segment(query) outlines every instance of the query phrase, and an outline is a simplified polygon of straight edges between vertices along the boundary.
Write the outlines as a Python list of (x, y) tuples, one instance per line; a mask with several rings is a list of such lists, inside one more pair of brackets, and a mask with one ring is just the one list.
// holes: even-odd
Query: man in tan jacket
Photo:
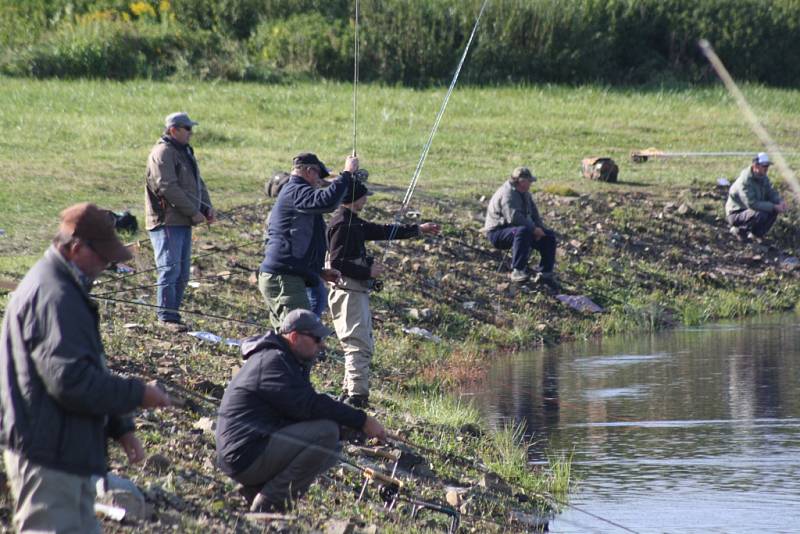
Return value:
[(153, 247), (158, 274), (157, 301), (159, 322), (171, 331), (182, 332), (189, 328), (181, 321), (179, 310), (190, 273), (192, 226), (205, 222), (211, 223), (215, 221), (216, 215), (198, 167), (190, 142), (193, 127), (197, 125), (185, 112), (177, 112), (166, 116), (164, 133), (151, 151), (148, 158), (145, 191), (146, 224)]

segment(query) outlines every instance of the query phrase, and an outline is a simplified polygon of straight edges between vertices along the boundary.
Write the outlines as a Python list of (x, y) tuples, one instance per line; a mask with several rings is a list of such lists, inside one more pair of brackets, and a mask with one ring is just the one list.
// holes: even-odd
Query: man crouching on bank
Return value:
[(305, 309), (295, 309), (287, 315), (278, 331), (246, 339), (241, 346), (245, 364), (235, 376), (224, 393), (217, 422), (216, 439), (218, 464), (225, 473), (244, 486), (242, 492), (250, 504), (250, 512), (282, 513), (291, 507), (293, 501), (304, 494), (317, 476), (336, 464), (339, 450), (339, 424), (361, 430), (369, 437), (385, 439), (386, 430), (377, 420), (363, 412), (315, 391), (310, 381), (311, 364), (324, 345), (324, 339), (334, 332), (322, 324), (317, 316)]

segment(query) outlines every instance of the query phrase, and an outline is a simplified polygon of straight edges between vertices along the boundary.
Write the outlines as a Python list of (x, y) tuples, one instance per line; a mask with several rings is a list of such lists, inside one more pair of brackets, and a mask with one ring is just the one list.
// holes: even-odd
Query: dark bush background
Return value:
[[(117, 0), (0, 0), (0, 71), (8, 75), (45, 77), (164, 78), (175, 76), (273, 81), (287, 78), (312, 77), (347, 80), (352, 78), (354, 0), (148, 0), (130, 3)], [(780, 86), (800, 85), (800, 0), (491, 0), (461, 79), (478, 84), (525, 82), (637, 84), (708, 80), (711, 74), (695, 43), (701, 36), (710, 40), (735, 78)], [(360, 0), (361, 76), (364, 80), (417, 86), (446, 82), (451, 77), (483, 0)]]

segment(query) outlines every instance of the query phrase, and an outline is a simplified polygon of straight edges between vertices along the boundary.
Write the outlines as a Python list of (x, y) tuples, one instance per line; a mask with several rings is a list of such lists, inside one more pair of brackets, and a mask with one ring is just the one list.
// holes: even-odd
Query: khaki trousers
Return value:
[(342, 283), (331, 291), (329, 298), (329, 306), (337, 336), (342, 346), (345, 356), (345, 371), (343, 387), (347, 394), (365, 396), (369, 395), (370, 365), (374, 349), (374, 343), (372, 331), (372, 319), (369, 304), (369, 295), (366, 284), (360, 281), (344, 277)]
[(14, 516), (14, 525), (18, 533), (55, 534), (101, 534), (101, 528), (94, 514), (95, 486), (89, 476), (79, 476), (48, 468), (35, 464), (13, 451), (5, 450), (3, 455), (5, 466), (15, 503)]
[(260, 272), (258, 279), (258, 286), (263, 296), (268, 309), (270, 323), (276, 331), (280, 328), (283, 320), (290, 311), (300, 308), (310, 310), (311, 307), (306, 290), (305, 282), (301, 276), (275, 274)]

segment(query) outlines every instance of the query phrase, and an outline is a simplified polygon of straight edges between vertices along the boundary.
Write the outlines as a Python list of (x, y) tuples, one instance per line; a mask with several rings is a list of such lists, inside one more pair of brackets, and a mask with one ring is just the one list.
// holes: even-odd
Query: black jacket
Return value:
[(27, 274), (13, 294), (5, 313), (0, 343), (0, 443), (29, 460), (46, 467), (82, 476), (103, 475), (107, 471), (106, 436), (116, 438), (133, 429), (133, 420), (127, 414), (141, 404), (145, 386), (140, 380), (124, 378), (111, 374), (106, 367), (104, 351), (98, 327), (97, 307), (60, 254), (52, 246), (43, 257)]
[(419, 226), (414, 224), (404, 225), (397, 225), (393, 224), (383, 225), (365, 221), (352, 211), (344, 207), (340, 207), (333, 216), (330, 222), (327, 233), (331, 267), (338, 270), (345, 276), (359, 280), (367, 280), (371, 277), (369, 265), (372, 261), (368, 258), (365, 242), (376, 240), (389, 240), (393, 228), (397, 228), (392, 239), (403, 239), (420, 236)]
[(257, 457), (266, 445), (270, 435), (284, 427), (302, 421), (327, 419), (352, 428), (362, 428), (366, 419), (366, 413), (339, 402), (324, 394), (316, 393), (310, 381), (310, 365), (301, 363), (291, 352), (282, 337), (272, 331), (265, 335), (246, 339), (242, 345), (242, 355), (247, 360), (225, 391), (219, 411), (216, 430), (217, 461), (220, 468), (228, 475), (234, 475), (246, 469)]

